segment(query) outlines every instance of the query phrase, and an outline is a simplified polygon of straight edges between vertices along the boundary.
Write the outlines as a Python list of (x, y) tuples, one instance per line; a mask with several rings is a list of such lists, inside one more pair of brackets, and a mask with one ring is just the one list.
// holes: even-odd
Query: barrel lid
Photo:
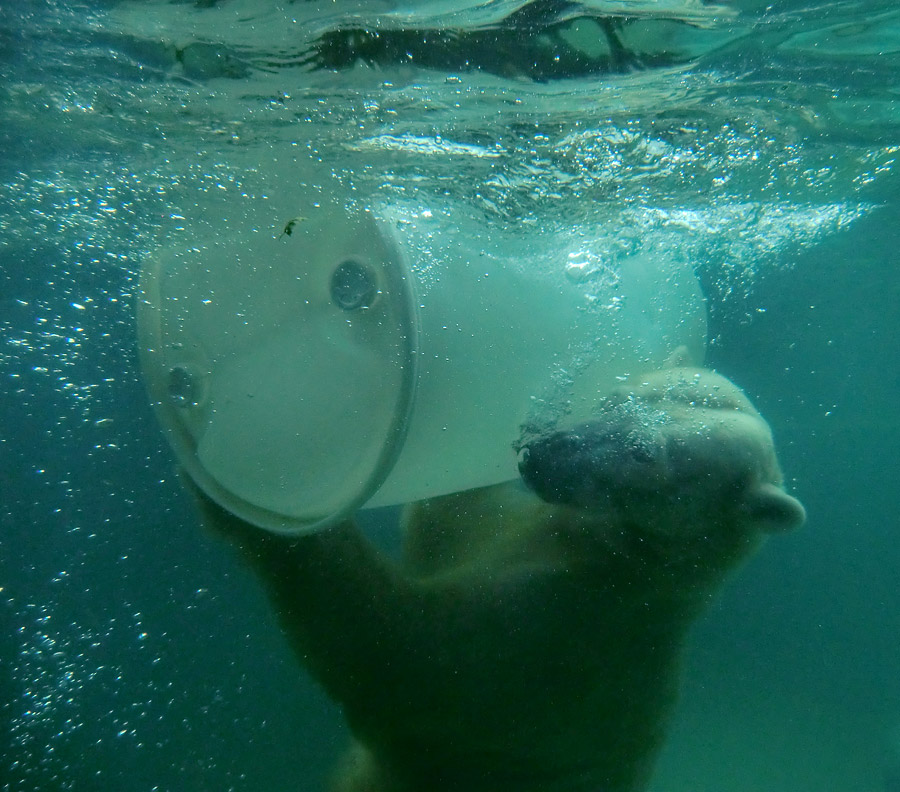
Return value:
[(232, 513), (261, 527), (281, 533), (305, 533), (322, 529), (353, 512), (373, 495), (390, 472), (402, 448), (416, 388), (417, 318), (412, 281), (402, 254), (387, 228), (369, 211), (326, 205), (277, 229), (249, 227), (155, 253), (142, 268), (137, 316), (142, 369), (152, 401), (180, 464), (207, 495)]

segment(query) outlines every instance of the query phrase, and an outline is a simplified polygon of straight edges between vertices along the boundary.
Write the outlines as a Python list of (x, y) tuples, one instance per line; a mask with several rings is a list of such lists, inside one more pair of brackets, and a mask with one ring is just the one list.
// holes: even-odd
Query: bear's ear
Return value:
[(701, 361), (694, 360), (689, 349), (686, 345), (680, 345), (670, 353), (663, 365), (662, 370), (674, 368), (683, 368), (697, 366), (701, 365)]
[(758, 530), (768, 533), (782, 532), (798, 528), (805, 522), (806, 514), (803, 505), (796, 499), (774, 484), (766, 483), (749, 492), (743, 505), (743, 509), (749, 520)]

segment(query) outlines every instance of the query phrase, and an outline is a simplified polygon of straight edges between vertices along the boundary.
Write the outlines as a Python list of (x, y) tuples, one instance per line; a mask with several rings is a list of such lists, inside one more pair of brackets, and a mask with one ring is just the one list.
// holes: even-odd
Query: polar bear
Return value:
[(726, 578), (769, 534), (799, 526), (805, 517), (802, 505), (785, 491), (769, 427), (743, 393), (727, 379), (709, 370), (674, 367), (629, 380), (599, 404), (594, 419), (582, 425), (526, 439), (520, 452), (521, 481), (436, 498), (406, 508), (404, 557), (397, 563), (376, 550), (350, 521), (318, 534), (292, 538), (261, 531), (205, 500), (201, 504), (207, 525), (236, 544), (264, 582), (282, 624), (300, 660), (342, 708), (357, 743), (335, 775), (333, 789), (347, 792), (635, 792), (646, 788), (676, 700), (682, 647), (689, 627)]

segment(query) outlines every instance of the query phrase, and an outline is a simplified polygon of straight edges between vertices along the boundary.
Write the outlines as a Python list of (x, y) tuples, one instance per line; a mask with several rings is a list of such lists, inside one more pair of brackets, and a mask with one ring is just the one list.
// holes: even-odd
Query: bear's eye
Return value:
[(372, 304), (377, 292), (375, 274), (372, 269), (354, 259), (348, 259), (337, 266), (331, 276), (330, 291), (333, 302), (342, 310), (351, 311), (368, 307)]

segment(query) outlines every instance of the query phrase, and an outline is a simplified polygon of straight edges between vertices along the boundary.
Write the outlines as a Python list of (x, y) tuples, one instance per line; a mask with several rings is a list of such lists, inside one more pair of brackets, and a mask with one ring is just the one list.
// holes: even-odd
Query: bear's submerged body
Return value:
[(524, 480), (411, 505), (405, 517), (405, 549), (399, 564), (380, 555), (350, 522), (318, 535), (293, 539), (264, 533), (206, 503), (207, 520), (238, 544), (266, 584), (284, 628), (306, 666), (343, 709), (358, 744), (336, 776), (335, 788), (344, 792), (637, 792), (646, 788), (676, 700), (682, 647), (690, 625), (730, 572), (760, 544), (765, 533), (797, 526), (804, 518), (801, 505), (784, 492), (769, 428), (746, 398), (729, 380), (700, 369), (667, 369), (625, 385), (601, 404), (595, 422), (535, 439), (525, 446), (520, 465)]

